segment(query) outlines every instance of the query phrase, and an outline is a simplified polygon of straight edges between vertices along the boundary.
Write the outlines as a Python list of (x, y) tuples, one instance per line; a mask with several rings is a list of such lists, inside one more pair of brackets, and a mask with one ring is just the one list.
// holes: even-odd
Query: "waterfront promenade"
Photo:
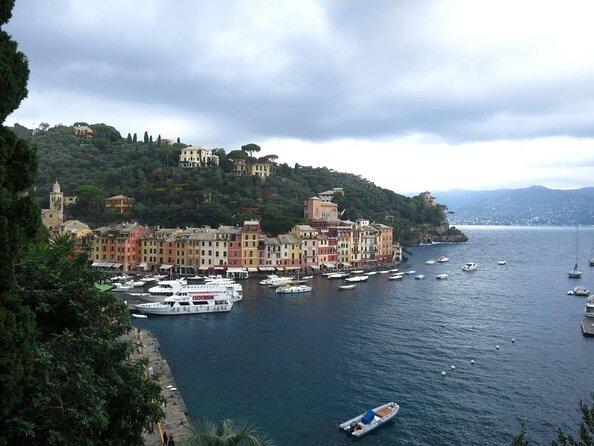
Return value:
[(190, 424), (186, 407), (179, 391), (170, 389), (176, 389), (176, 385), (166, 360), (162, 357), (158, 341), (151, 332), (134, 328), (128, 338), (134, 342), (135, 348), (134, 355), (138, 357), (148, 358), (147, 373), (158, 375), (162, 394), (166, 401), (164, 410), (165, 415), (161, 422), (157, 424), (152, 432), (145, 432), (144, 437), (144, 444), (148, 446), (162, 446), (162, 432), (173, 436), (177, 443), (188, 437)]

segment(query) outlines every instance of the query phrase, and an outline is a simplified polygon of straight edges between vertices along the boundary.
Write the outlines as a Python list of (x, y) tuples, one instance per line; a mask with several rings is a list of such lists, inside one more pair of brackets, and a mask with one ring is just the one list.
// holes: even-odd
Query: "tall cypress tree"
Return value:
[(143, 140), (145, 144), (148, 144), (149, 140), (148, 132), (146, 130), (144, 134), (144, 138)]
[(132, 137), (130, 133), (128, 133), (126, 140), (126, 141), (128, 144), (132, 143)]
[(138, 134), (134, 133), (133, 138), (133, 143), (137, 143), (137, 135)]
[(25, 55), (17, 50), (17, 45), (1, 27), (11, 18), (14, 0), (5, 0), (0, 3), (0, 105), (0, 263), (2, 267), (0, 274), (0, 391), (0, 444), (6, 444), (4, 433), (8, 430), (7, 422), (15, 407), (19, 405), (22, 398), (23, 382), (27, 381), (29, 369), (28, 364), (31, 357), (35, 330), (31, 312), (22, 302), (16, 285), (15, 266), (35, 237), (40, 227), (39, 210), (25, 192), (33, 184), (37, 169), (36, 153), (27, 143), (3, 126), (6, 117), (17, 108), (20, 103), (27, 95), (28, 64)]

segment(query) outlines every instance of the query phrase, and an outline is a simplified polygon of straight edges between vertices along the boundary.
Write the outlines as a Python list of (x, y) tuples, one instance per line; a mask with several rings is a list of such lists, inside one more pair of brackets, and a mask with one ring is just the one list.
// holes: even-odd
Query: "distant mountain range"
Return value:
[(449, 211), (448, 218), (451, 224), (530, 225), (594, 225), (594, 187), (568, 190), (549, 189), (541, 186), (533, 186), (525, 189), (503, 189), (484, 191), (456, 190), (441, 192), (432, 192), (439, 204), (446, 205)]

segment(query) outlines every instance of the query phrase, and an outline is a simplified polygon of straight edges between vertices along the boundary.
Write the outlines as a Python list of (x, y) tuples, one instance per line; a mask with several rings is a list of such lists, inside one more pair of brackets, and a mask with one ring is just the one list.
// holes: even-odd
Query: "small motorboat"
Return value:
[(356, 288), (356, 285), (354, 284), (351, 284), (347, 285), (342, 285), (338, 287), (338, 290), (351, 290)]
[(377, 271), (370, 271), (366, 273), (363, 273), (367, 276), (372, 276), (377, 274)]
[(583, 286), (576, 286), (571, 290), (566, 293), (569, 295), (584, 296), (588, 297), (590, 293), (588, 289), (587, 289)]
[(417, 280), (421, 280), (425, 278), (425, 275), (421, 274), (419, 274), (415, 276), (416, 281)]
[(500, 260), (496, 263), (499, 265), (506, 265), (507, 261), (505, 260)]
[(450, 259), (444, 256), (440, 256), (437, 260), (437, 262), (442, 263), (448, 262), (449, 260)]
[(348, 433), (356, 437), (361, 437), (384, 424), (395, 416), (399, 410), (399, 405), (394, 402), (387, 403), (369, 410), (339, 425), (339, 429)]
[(365, 275), (356, 275), (358, 276), (353, 276), (345, 278), (344, 280), (347, 282), (363, 282), (368, 280), (369, 276)]
[(467, 271), (468, 272), (476, 270), (478, 266), (476, 263), (471, 262), (467, 262), (463, 267), (463, 271)]
[(132, 317), (142, 319), (146, 319), (147, 317), (147, 315), (143, 314), (135, 313), (131, 313)]
[(354, 274), (363, 274), (364, 272), (364, 270), (352, 270), (351, 273)]
[(444, 274), (438, 274), (436, 277), (436, 279), (440, 280), (444, 280), (448, 278), (448, 274), (442, 273)]
[(428, 265), (432, 265), (436, 263), (437, 262), (433, 259), (430, 259), (425, 262)]
[(411, 271), (406, 271), (405, 275), (406, 274), (409, 275), (413, 275), (417, 272), (414, 270), (409, 270)]
[(398, 273), (393, 275), (392, 275), (387, 278), (390, 280), (402, 280), (404, 276), (404, 273)]

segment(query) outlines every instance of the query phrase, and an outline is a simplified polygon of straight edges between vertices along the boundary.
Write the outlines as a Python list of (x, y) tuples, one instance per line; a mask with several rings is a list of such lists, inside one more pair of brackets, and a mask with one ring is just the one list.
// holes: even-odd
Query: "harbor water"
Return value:
[[(367, 445), (509, 445), (524, 425), (531, 444), (549, 444), (556, 436), (558, 427), (575, 436), (581, 419), (579, 400), (590, 403), (594, 385), (594, 339), (582, 336), (580, 324), (584, 317), (585, 298), (566, 294), (578, 284), (594, 291), (594, 267), (587, 266), (594, 241), (594, 228), (580, 228), (577, 246), (575, 228), (539, 227), (467, 227), (460, 227), (470, 238), (467, 243), (426, 245), (411, 248), (408, 262), (400, 266), (400, 271), (413, 270), (426, 276), (422, 281), (407, 274), (402, 281), (390, 281), (387, 274), (378, 274), (351, 290), (337, 291), (342, 282), (315, 276), (311, 294), (281, 295), (251, 279), (244, 282), (244, 298), (228, 313), (139, 319), (132, 322), (155, 333), (191, 416), (196, 419), (245, 421), (267, 434), (280, 445), (349, 445), (362, 440)], [(400, 405), (400, 412), (392, 421), (358, 441), (338, 430), (338, 424), (372, 407), (394, 400)], [(583, 272), (582, 279), (569, 279), (567, 273), (577, 260)], [(447, 256), (450, 262), (427, 265), (425, 260)], [(478, 263), (476, 272), (461, 271), (465, 262)], [(436, 280), (436, 274), (448, 273), (447, 280)]]

